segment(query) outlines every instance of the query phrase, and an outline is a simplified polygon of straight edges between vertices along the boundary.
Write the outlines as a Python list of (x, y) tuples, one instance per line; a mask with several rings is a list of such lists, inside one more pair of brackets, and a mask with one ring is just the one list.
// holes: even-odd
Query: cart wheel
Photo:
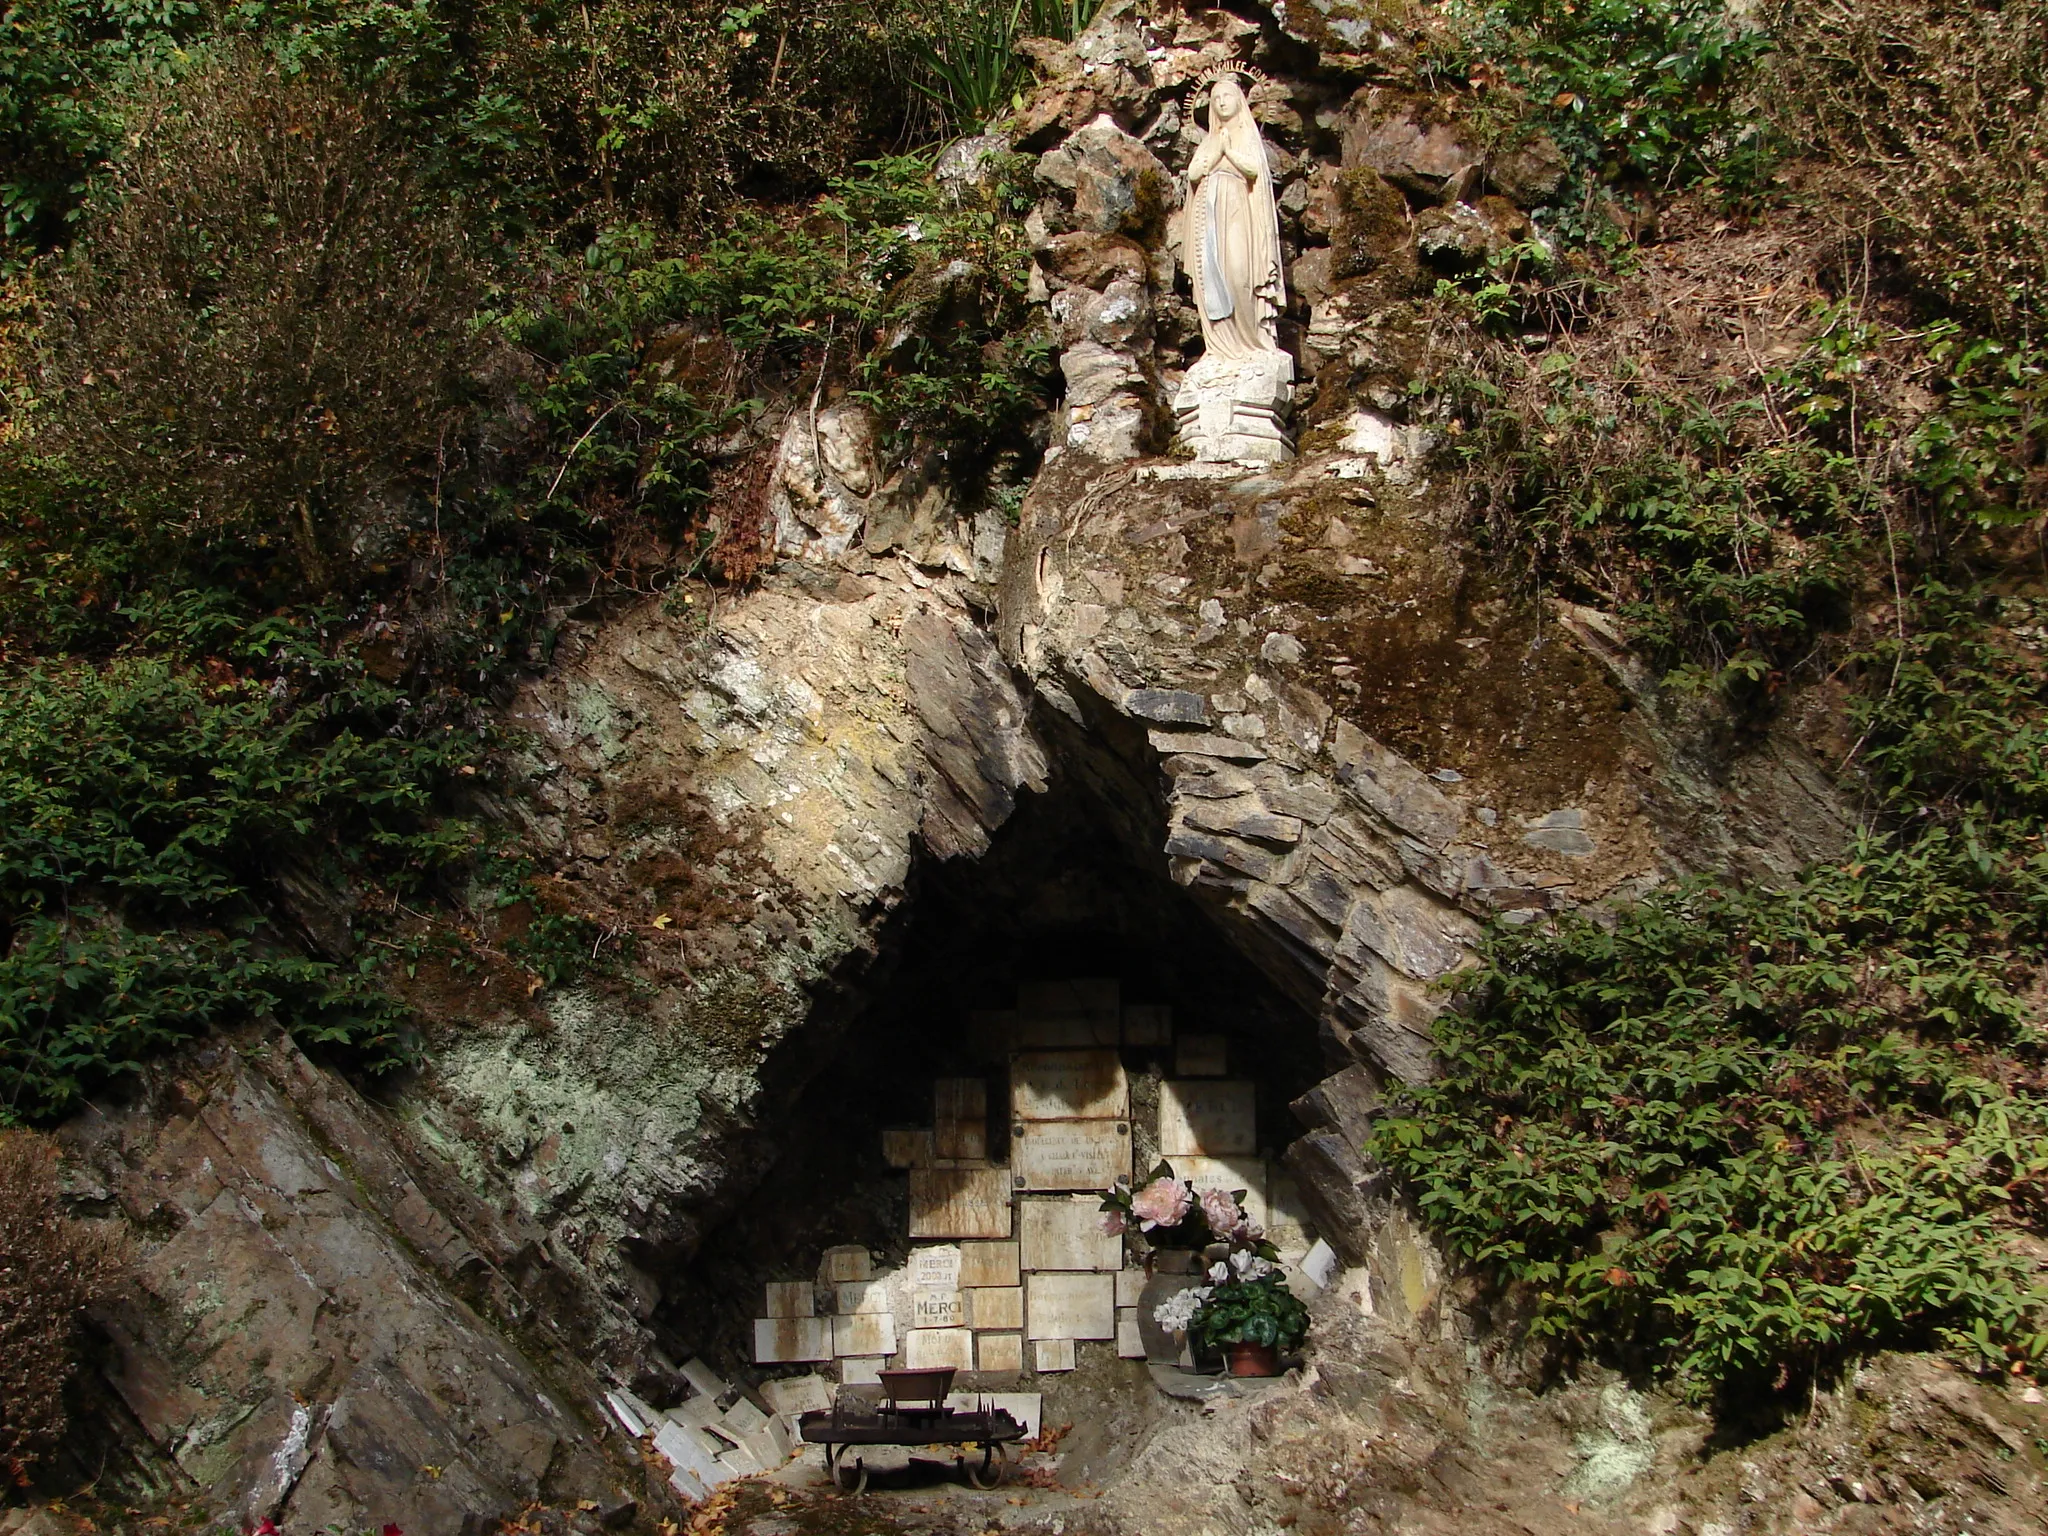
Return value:
[(972, 1487), (982, 1490), (994, 1489), (1005, 1480), (1007, 1454), (1006, 1449), (1002, 1442), (989, 1442), (984, 1444), (982, 1456), (978, 1466), (971, 1458), (965, 1462), (966, 1475)]
[(863, 1458), (853, 1457), (849, 1466), (849, 1447), (843, 1446), (835, 1448), (828, 1445), (826, 1452), (828, 1470), (836, 1487), (844, 1493), (860, 1494), (867, 1486), (868, 1472)]

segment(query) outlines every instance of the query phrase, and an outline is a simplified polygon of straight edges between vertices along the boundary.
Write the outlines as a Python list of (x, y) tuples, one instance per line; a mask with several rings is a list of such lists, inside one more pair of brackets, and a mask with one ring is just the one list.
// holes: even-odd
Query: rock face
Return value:
[[(1050, 190), (1028, 226), (1067, 391), (1021, 514), (962, 513), (931, 459), (885, 455), (873, 419), (852, 402), (787, 401), (769, 489), (777, 561), (750, 590), (644, 603), (577, 623), (508, 713), (527, 741), (517, 782), (484, 809), (520, 829), (548, 896), (597, 923), (596, 949), (631, 955), (608, 974), (544, 989), (482, 939), (470, 973), (423, 965), (416, 989), (428, 1064), (377, 1104), (281, 1043), (212, 1044), (66, 1129), (95, 1210), (136, 1234), (139, 1294), (105, 1316), (110, 1379), (143, 1435), (224, 1513), (438, 1530), (480, 1529), (532, 1500), (659, 1513), (666, 1494), (598, 1420), (600, 1389), (626, 1385), (667, 1400), (712, 1326), (668, 1304), (792, 1139), (786, 1118), (830, 1040), (856, 1027), (922, 888), (978, 857), (1051, 785), (1087, 798), (1123, 858), (1172, 899), (1177, 885), (1313, 1027), (1327, 1079), (1297, 1101), (1287, 1164), (1350, 1269), (1301, 1421), (1234, 1407), (1228, 1444), (1183, 1422), (1160, 1428), (1156, 1451), (1221, 1458), (1207, 1483), (1134, 1475), (1091, 1517), (1128, 1532), (1278, 1529), (1285, 1500), (1228, 1491), (1257, 1457), (1341, 1512), (1346, 1478), (1378, 1478), (1373, 1529), (1395, 1529), (1440, 1454), (1469, 1455), (1465, 1342), (1443, 1266), (1362, 1149), (1384, 1084), (1431, 1075), (1430, 1023), (1482, 927), (1637, 891), (1689, 869), (1783, 872), (1840, 841), (1848, 824), (1822, 773), (1787, 732), (1729, 754), (1711, 728), (1669, 708), (1605, 614), (1502, 592), (1467, 545), (1460, 490), (1431, 467), (1433, 427), (1408, 413), (1423, 324), (1412, 301), (1424, 266), (1471, 263), (1527, 231), (1515, 206), (1551, 195), (1562, 167), (1537, 145), (1488, 166), (1425, 102), (1350, 84), (1392, 40), (1358, 7), (1320, 0), (1284, 18), (1286, 34), (1348, 63), (1252, 92), (1273, 155), (1295, 304), (1283, 327), (1306, 403), (1298, 459), (1255, 467), (1161, 458), (1196, 328), (1157, 241), (1194, 143), (1192, 81), (1264, 34), (1228, 11), (1150, 23), (1113, 4), (1074, 45), (1038, 45), (1052, 74), (1018, 127)], [(946, 184), (971, 197), (982, 145), (948, 156)], [(1402, 1448), (1395, 1461), (1352, 1455), (1362, 1436)]]
[(512, 1338), (514, 1322), (553, 1334), (542, 1293), (530, 1288), (533, 1263), (502, 1268), (477, 1249), (472, 1231), (503, 1251), (518, 1241), (500, 1215), (445, 1184), (423, 1188), (389, 1120), (283, 1040), (209, 1044), (127, 1106), (75, 1120), (66, 1131), (78, 1197), (125, 1218), (139, 1235), (130, 1291), (103, 1302), (97, 1320), (113, 1347), (109, 1382), (144, 1434), (198, 1488), (212, 1491), (223, 1517), (250, 1523), (286, 1515), (306, 1528), (361, 1521), (367, 1511), (412, 1530), (480, 1531), (536, 1500), (628, 1510), (650, 1493), (638, 1460), (609, 1454), (597, 1443), (592, 1380), (564, 1349), (544, 1347), (538, 1360)]

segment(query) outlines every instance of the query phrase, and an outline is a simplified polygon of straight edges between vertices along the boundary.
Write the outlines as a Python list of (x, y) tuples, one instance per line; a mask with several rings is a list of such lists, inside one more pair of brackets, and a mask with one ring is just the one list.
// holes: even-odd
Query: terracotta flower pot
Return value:
[(1230, 1376), (1236, 1377), (1272, 1377), (1280, 1374), (1280, 1364), (1277, 1350), (1271, 1346), (1240, 1342), (1226, 1345)]

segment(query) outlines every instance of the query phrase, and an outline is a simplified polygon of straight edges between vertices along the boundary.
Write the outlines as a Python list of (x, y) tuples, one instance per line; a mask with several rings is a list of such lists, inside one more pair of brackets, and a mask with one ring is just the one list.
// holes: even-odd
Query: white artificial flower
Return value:
[(1169, 1331), (1177, 1333), (1186, 1331), (1199, 1311), (1206, 1293), (1203, 1287), (1190, 1286), (1163, 1300), (1154, 1310), (1155, 1322)]
[(1258, 1280), (1274, 1272), (1277, 1266), (1254, 1253), (1247, 1251), (1240, 1251), (1230, 1255), (1229, 1264), (1235, 1270), (1240, 1284)]
[(1229, 1266), (1221, 1260), (1211, 1266), (1207, 1273), (1207, 1278), (1214, 1284), (1223, 1284), (1230, 1278)]

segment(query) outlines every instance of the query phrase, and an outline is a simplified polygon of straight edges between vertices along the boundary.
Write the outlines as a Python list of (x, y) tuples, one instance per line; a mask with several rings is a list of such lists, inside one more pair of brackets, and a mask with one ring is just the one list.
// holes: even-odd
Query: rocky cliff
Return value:
[[(811, 1149), (798, 1106), (852, 1051), (889, 1053), (889, 1001), (932, 903), (987, 901), (1027, 918), (1055, 878), (1004, 840), (1065, 847), (1121, 910), (1189, 910), (1276, 999), (1269, 1024), (1324, 1075), (1301, 1094), (1286, 1161), (1348, 1272), (1319, 1306), (1314, 1369), (1280, 1397), (1148, 1409), (1091, 1466), (1106, 1496), (1043, 1528), (1139, 1532), (1593, 1530), (2017, 1529), (2043, 1496), (2035, 1473), (1993, 1469), (2042, 1424), (1925, 1361), (1874, 1366), (1765, 1448), (1714, 1457), (1698, 1414), (1599, 1379), (1541, 1395), (1360, 1149), (1384, 1083), (1432, 1074), (1430, 1025), (1483, 923), (1529, 921), (1708, 869), (1769, 881), (1842, 844), (1852, 822), (1812, 744), (1834, 724), (1823, 696), (1756, 733), (1658, 682), (1610, 615), (1513, 586), (1473, 540), (1469, 493), (1410, 388), (1435, 348), (1428, 284), (1522, 237), (1562, 171), (1546, 139), (1486, 148), (1412, 91), (1398, 41), (1356, 6), (1145, 16), (1122, 4), (1046, 57), (1012, 144), (1037, 158), (1033, 293), (1058, 338), (1064, 389), (1042, 465), (1014, 517), (956, 507), (850, 398), (776, 408), (766, 568), (744, 591), (694, 585), (580, 620), (505, 714), (523, 740), (516, 783), (486, 809), (519, 832), (555, 889), (632, 951), (609, 975), (538, 990), (485, 944), (468, 970), (429, 960), (413, 980), (428, 1050), (416, 1073), (368, 1093), (274, 1037), (213, 1040), (64, 1127), (79, 1207), (131, 1233), (135, 1292), (105, 1306), (101, 1432), (126, 1436), (133, 1485), (178, 1489), (228, 1518), (480, 1531), (537, 1504), (605, 1525), (676, 1517), (670, 1492), (599, 1406), (607, 1387), (669, 1396), (690, 1354), (739, 1368), (735, 1314), (694, 1275), (726, 1263), (742, 1220)], [(1175, 458), (1162, 409), (1196, 339), (1161, 238), (1193, 142), (1191, 83), (1214, 63), (1250, 57), (1268, 69), (1252, 105), (1274, 151), (1292, 296), (1285, 337), (1300, 359), (1297, 459), (1255, 470)], [(989, 142), (967, 141), (941, 167), (961, 198), (977, 197)]]

